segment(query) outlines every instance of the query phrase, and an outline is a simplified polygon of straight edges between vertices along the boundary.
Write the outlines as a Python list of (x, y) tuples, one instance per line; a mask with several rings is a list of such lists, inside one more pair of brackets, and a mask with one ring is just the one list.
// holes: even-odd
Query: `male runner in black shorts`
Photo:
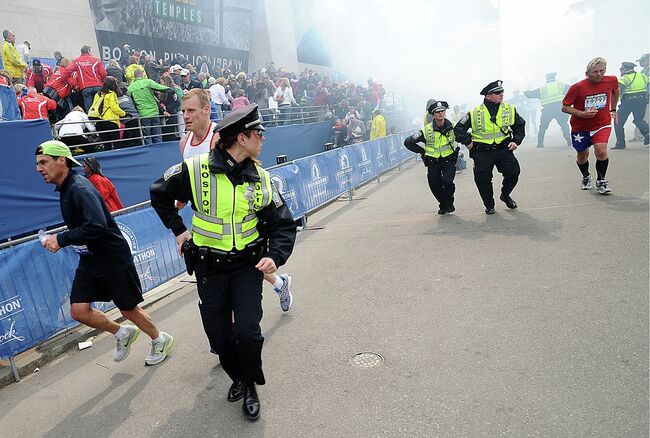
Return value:
[[(53, 253), (70, 244), (80, 256), (70, 295), (71, 315), (75, 320), (93, 328), (113, 333), (118, 342), (112, 359), (117, 362), (124, 360), (141, 330), (151, 337), (151, 354), (145, 358), (145, 365), (155, 365), (164, 361), (174, 341), (172, 336), (158, 330), (152, 320), (137, 304), (143, 301), (140, 281), (128, 245), (98, 192), (85, 177), (71, 170), (71, 167), (80, 166), (79, 162), (73, 158), (68, 147), (60, 141), (50, 140), (40, 144), (36, 151), (36, 168), (47, 183), (55, 184), (60, 194), (61, 212), (68, 230), (42, 239), (42, 246)], [(102, 312), (91, 307), (91, 302), (106, 302), (112, 300), (125, 318), (136, 325), (120, 325), (110, 319)]]

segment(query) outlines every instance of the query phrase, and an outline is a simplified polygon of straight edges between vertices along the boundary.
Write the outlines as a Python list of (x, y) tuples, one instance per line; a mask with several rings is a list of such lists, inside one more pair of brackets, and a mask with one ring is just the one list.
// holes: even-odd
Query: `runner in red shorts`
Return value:
[(572, 143), (577, 152), (576, 162), (582, 174), (582, 190), (588, 190), (592, 188), (592, 180), (589, 170), (589, 147), (593, 145), (596, 158), (596, 168), (597, 176), (596, 187), (601, 195), (608, 194), (612, 191), (608, 186), (608, 182), (605, 177), (609, 161), (607, 153), (607, 145), (611, 130), (611, 120), (618, 121), (616, 110), (619, 95), (618, 82), (616, 76), (605, 76), (607, 61), (599, 56), (588, 63), (586, 71), (587, 78), (571, 86), (563, 101), (562, 111), (571, 115), (570, 119)]

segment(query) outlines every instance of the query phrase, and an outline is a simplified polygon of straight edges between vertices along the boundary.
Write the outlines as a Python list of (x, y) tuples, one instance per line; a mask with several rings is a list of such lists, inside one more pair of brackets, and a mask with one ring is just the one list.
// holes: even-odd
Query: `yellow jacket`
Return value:
[(384, 117), (380, 113), (373, 118), (371, 125), (370, 134), (370, 140), (386, 136), (386, 122)]
[(2, 47), (2, 54), (1, 52), (3, 66), (5, 70), (15, 78), (24, 78), (24, 71), (27, 67), (26, 63), (21, 59), (20, 55), (14, 45), (8, 41), (5, 41)]
[(146, 72), (142, 66), (138, 64), (131, 64), (126, 67), (125, 71), (125, 75), (127, 83), (127, 85), (129, 85), (133, 82), (136, 69), (137, 70), (142, 70), (144, 73), (144, 78), (147, 78)]
[[(118, 127), (120, 123), (118, 119), (126, 115), (125, 111), (121, 109), (118, 102), (116, 92), (111, 91), (104, 95), (100, 95), (100, 93), (95, 94), (92, 104), (88, 112), (88, 117), (97, 117), (115, 123)], [(99, 111), (101, 104), (103, 98), (103, 105), (101, 113)]]

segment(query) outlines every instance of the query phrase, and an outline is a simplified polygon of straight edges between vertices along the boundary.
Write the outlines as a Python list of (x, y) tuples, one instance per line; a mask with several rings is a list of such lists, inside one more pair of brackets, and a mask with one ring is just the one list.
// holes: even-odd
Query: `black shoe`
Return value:
[(244, 394), (243, 383), (240, 381), (236, 381), (229, 387), (227, 398), (228, 402), (235, 402), (243, 398)]
[(500, 199), (501, 200), (504, 202), (509, 209), (517, 209), (517, 205), (515, 201), (509, 196), (507, 196), (503, 194), (501, 194)]
[(440, 215), (443, 215), (447, 213), (447, 210), (445, 208), (441, 207), (440, 207), (437, 213)]
[(244, 392), (244, 401), (242, 406), (245, 417), (249, 420), (254, 421), (258, 419), (260, 414), (260, 402), (257, 394), (255, 384), (251, 383), (245, 385)]
[(455, 211), (455, 207), (452, 205), (448, 205), (446, 208), (447, 213), (451, 213)]
[(495, 210), (494, 207), (489, 207), (491, 208), (487, 208), (486, 207), (485, 212), (487, 215), (491, 215), (495, 214)]

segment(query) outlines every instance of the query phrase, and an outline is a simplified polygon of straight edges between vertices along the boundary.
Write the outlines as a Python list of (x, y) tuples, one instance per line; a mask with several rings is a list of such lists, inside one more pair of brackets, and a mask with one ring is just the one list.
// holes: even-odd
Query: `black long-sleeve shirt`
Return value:
[[(171, 229), (176, 237), (187, 230), (175, 206), (175, 200), (186, 203), (193, 200), (193, 196), (190, 179), (190, 174), (187, 166), (184, 162), (171, 167), (161, 178), (154, 182), (150, 188), (151, 204), (167, 228)], [(265, 232), (269, 242), (268, 247), (268, 253), (264, 255), (273, 259), (277, 267), (284, 264), (292, 252), (296, 236), (296, 226), (289, 210), (279, 193), (273, 188), (273, 201), (267, 206), (257, 212), (258, 220), (266, 224), (260, 229)], [(239, 185), (245, 182), (258, 182), (260, 178), (253, 162), (248, 159), (238, 164), (227, 152), (215, 148), (210, 154), (209, 168), (212, 174), (225, 173), (233, 185)], [(192, 203), (192, 209), (197, 211), (196, 206)]]
[[(472, 141), (471, 133), (467, 131), (471, 130), (471, 116), (468, 111), (454, 127), (454, 132), (456, 137), (456, 141), (466, 145), (470, 144)], [(511, 127), (512, 131), (511, 135), (498, 144), (506, 144), (512, 141), (519, 145), (521, 144), (525, 136), (525, 121), (515, 109), (515, 119), (514, 123)], [(484, 103), (492, 119), (496, 117), (500, 105), (484, 99)]]
[(63, 218), (68, 230), (58, 234), (57, 239), (59, 246), (64, 247), (71, 245), (86, 246), (90, 254), (80, 254), (79, 269), (93, 275), (105, 275), (121, 271), (133, 262), (132, 256), (128, 245), (114, 219), (108, 210), (100, 194), (87, 179), (74, 171), (70, 170), (69, 174), (63, 182), (56, 190), (60, 192), (60, 205)]

